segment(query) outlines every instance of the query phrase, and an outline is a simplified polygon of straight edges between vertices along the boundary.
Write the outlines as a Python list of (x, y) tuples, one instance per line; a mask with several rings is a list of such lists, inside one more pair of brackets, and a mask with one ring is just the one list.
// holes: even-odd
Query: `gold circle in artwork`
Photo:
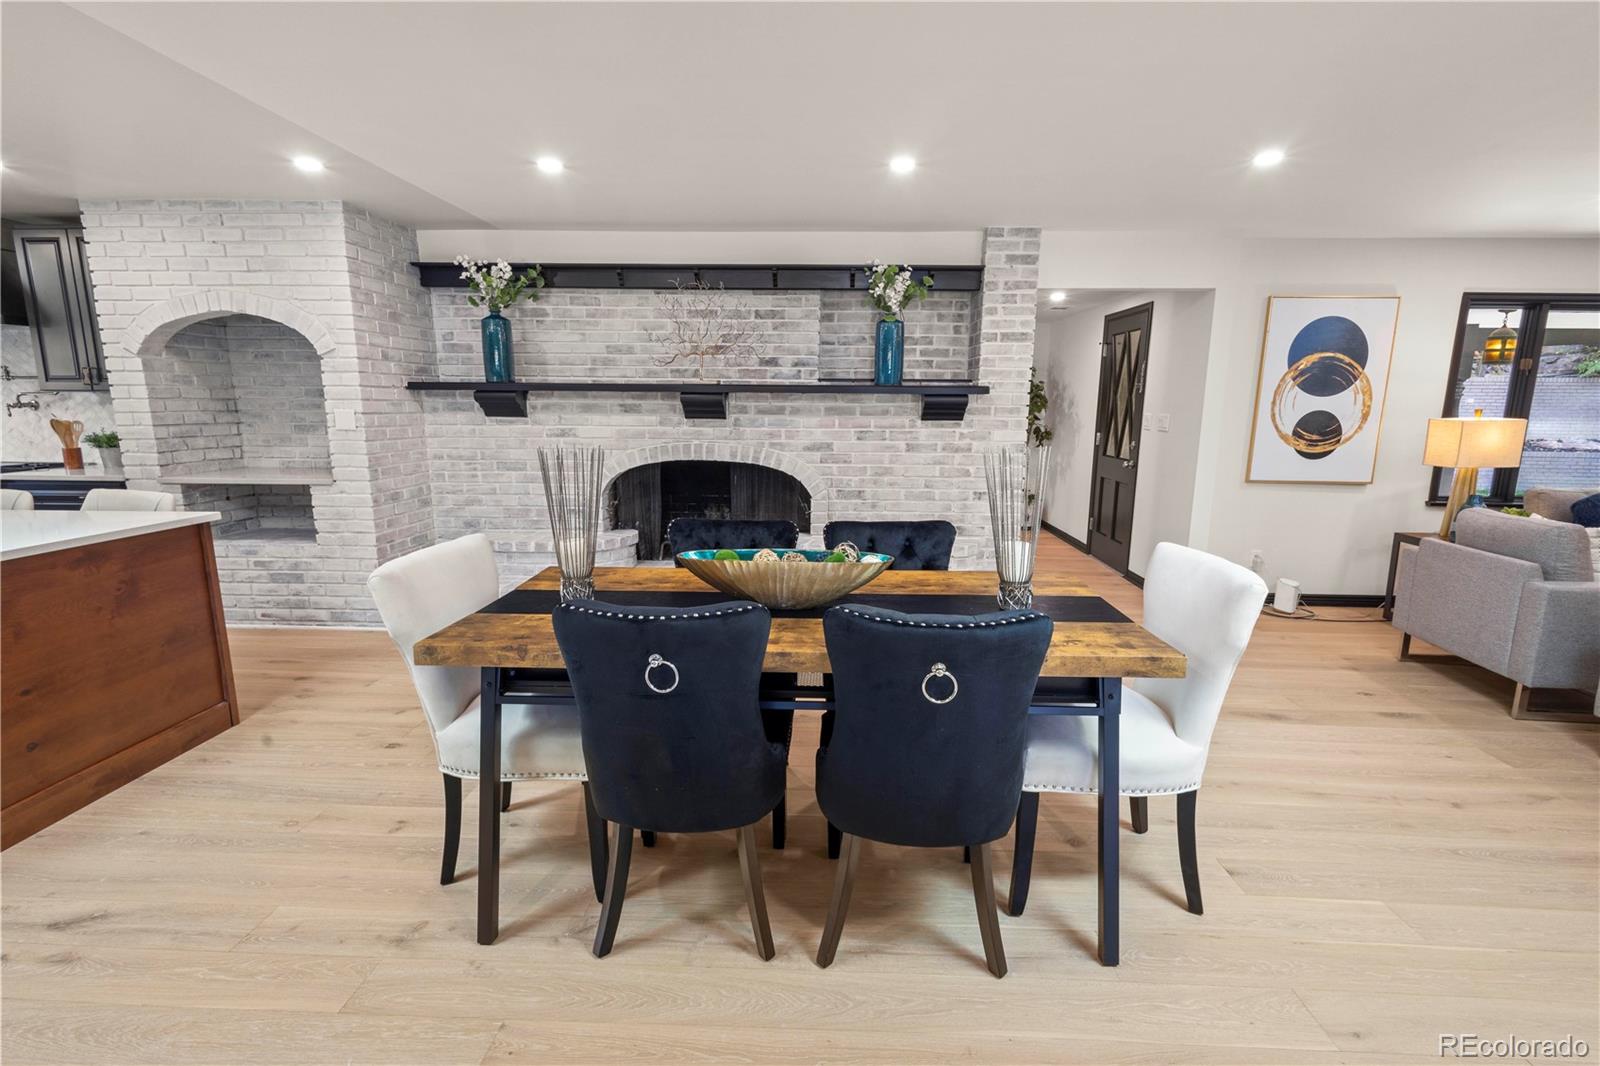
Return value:
[[(1309, 458), (1320, 457), (1331, 453), (1361, 432), (1370, 417), (1373, 397), (1372, 384), (1361, 365), (1345, 355), (1337, 352), (1318, 352), (1305, 356), (1289, 367), (1277, 384), (1269, 410), (1274, 430), (1286, 446)], [(1331, 361), (1348, 374), (1356, 390), (1359, 403), (1359, 413), (1355, 427), (1336, 436), (1309, 438), (1295, 432), (1296, 426), (1285, 427), (1290, 417), (1285, 405), (1302, 394), (1299, 389), (1300, 384), (1324, 362)]]

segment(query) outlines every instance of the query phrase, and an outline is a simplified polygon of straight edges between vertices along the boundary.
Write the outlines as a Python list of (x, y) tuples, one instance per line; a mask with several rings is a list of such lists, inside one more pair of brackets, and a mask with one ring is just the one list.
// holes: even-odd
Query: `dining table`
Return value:
[[(1097, 828), (1098, 955), (1102, 965), (1116, 966), (1119, 955), (1119, 752), (1122, 685), (1124, 678), (1177, 678), (1185, 674), (1186, 657), (1068, 575), (1037, 574), (1033, 582), (1033, 609), (1050, 615), (1055, 627), (1029, 712), (1035, 715), (1091, 715), (1098, 718), (1099, 768)], [(560, 570), (549, 566), (493, 602), (414, 644), (413, 659), (420, 666), (472, 667), (481, 671), (480, 781), (500, 778), (501, 708), (508, 704), (576, 705), (553, 629), (552, 612), (560, 601)], [(832, 681), (822, 622), (826, 607), (803, 610), (774, 610), (763, 667), (762, 710), (823, 712), (832, 708)], [(888, 570), (840, 602), (926, 614), (978, 614), (996, 611), (997, 574), (991, 570)], [(594, 569), (595, 600), (633, 606), (696, 606), (739, 599), (711, 587), (684, 568), (639, 566)], [(479, 787), (477, 942), (492, 945), (499, 933), (499, 789)]]

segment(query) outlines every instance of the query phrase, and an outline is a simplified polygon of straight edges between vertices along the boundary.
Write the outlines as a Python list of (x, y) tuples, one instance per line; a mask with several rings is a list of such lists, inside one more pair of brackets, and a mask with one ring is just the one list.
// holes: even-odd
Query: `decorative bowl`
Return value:
[(716, 559), (717, 548), (682, 552), (676, 555), (682, 566), (709, 584), (729, 594), (757, 602), (774, 609), (806, 609), (834, 602), (871, 581), (893, 563), (893, 557), (864, 551), (856, 562), (825, 562), (831, 551), (821, 550), (772, 549), (781, 556), (799, 553), (806, 561), (756, 561), (754, 557), (763, 549), (736, 549), (737, 559)]

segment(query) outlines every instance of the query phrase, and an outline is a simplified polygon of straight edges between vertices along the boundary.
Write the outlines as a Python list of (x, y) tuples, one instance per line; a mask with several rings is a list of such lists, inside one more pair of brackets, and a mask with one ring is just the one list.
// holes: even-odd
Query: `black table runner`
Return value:
[[(839, 604), (884, 608), (914, 614), (977, 615), (994, 613), (998, 608), (993, 595), (951, 594), (896, 594), (852, 593), (835, 604), (800, 610), (772, 610), (775, 618), (821, 618), (828, 609)], [(1130, 623), (1130, 619), (1098, 596), (1035, 595), (1031, 608), (1057, 622), (1094, 623)], [(693, 607), (724, 603), (738, 598), (719, 591), (639, 590), (597, 590), (595, 599), (599, 602), (638, 607)], [(513, 614), (549, 614), (561, 602), (557, 589), (515, 589), (481, 610), (486, 613)]]

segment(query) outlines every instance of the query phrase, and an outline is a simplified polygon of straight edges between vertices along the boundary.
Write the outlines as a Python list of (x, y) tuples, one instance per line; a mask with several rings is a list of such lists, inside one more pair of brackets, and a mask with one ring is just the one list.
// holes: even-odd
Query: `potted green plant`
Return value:
[(491, 265), (461, 254), (454, 262), (464, 270), (460, 275), (474, 295), (467, 297), (470, 306), (487, 308), (488, 313), (482, 320), (481, 327), (484, 349), (485, 379), (491, 382), (508, 382), (514, 380), (510, 322), (500, 313), (524, 297), (534, 301), (545, 284), (541, 267), (536, 265), (519, 274), (514, 273), (508, 261), (501, 259)]
[(869, 269), (868, 297), (881, 316), (877, 326), (875, 349), (875, 383), (879, 385), (900, 385), (904, 367), (904, 310), (912, 302), (926, 297), (935, 280), (926, 274), (917, 282), (910, 266), (886, 264), (874, 260)]
[(104, 474), (121, 476), (124, 471), (121, 455), (119, 434), (113, 430), (101, 430), (84, 436), (83, 442), (98, 450)]

